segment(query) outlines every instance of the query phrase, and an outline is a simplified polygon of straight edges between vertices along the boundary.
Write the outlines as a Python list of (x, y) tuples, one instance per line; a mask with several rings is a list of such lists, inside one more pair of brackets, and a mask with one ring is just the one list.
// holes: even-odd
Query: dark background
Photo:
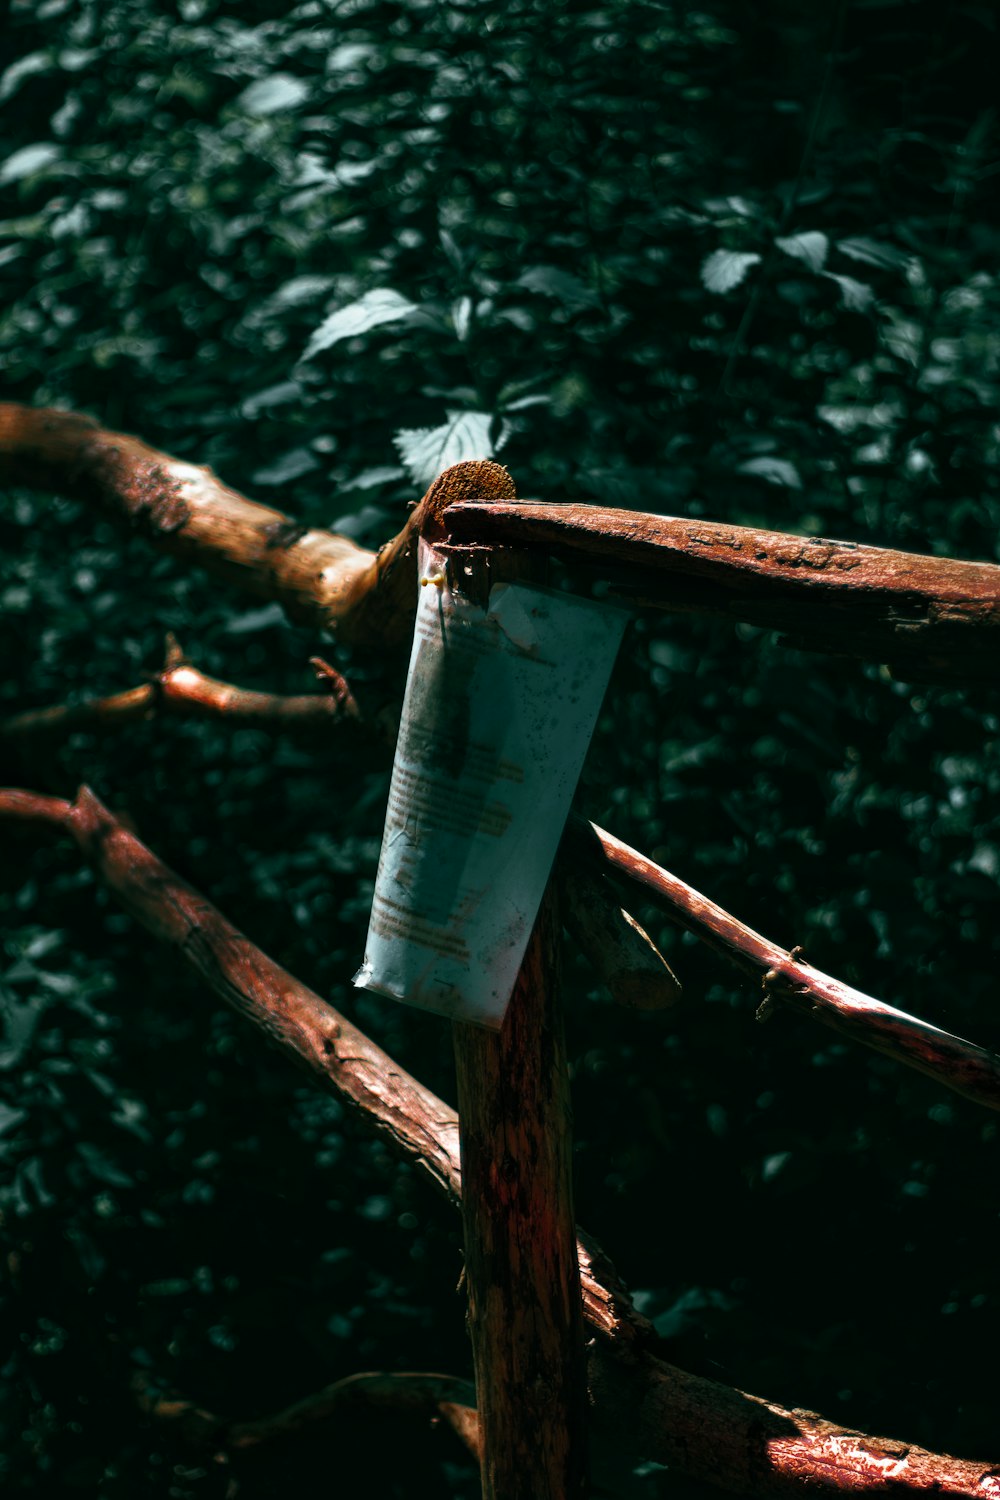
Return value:
[[(71, 407), (196, 462), (301, 520), (382, 542), (443, 463), (496, 450), (525, 495), (601, 502), (996, 561), (1000, 323), (996, 7), (895, 1), (676, 4), (217, 3), (213, 0), (10, 0), (1, 7), (0, 346), (4, 399)], [(137, 1375), (231, 1417), (254, 1417), (364, 1368), (467, 1370), (457, 1219), (119, 913), (69, 848), (4, 839), (1, 882), (5, 1040), (0, 1056), (0, 1229), (7, 1267), (0, 1327), (4, 1477), (9, 1494), (181, 1497), (339, 1492), (407, 1496), (475, 1493), (461, 1450), (410, 1427), (339, 1430), (227, 1466), (198, 1458), (138, 1413), (129, 1385)], [(567, 962), (579, 1217), (602, 1241), (682, 1365), (841, 1421), (971, 1457), (996, 1458), (996, 1399), (984, 1355), (1000, 1336), (995, 1122), (988, 1112), (791, 1014), (757, 1027), (755, 985), (653, 917), (688, 996), (678, 1016), (619, 1012)], [(996, 1048), (998, 695), (893, 682), (882, 668), (796, 654), (756, 629), (649, 617), (632, 627), (584, 774), (579, 806), (761, 930), (852, 985)], [(350, 991), (363, 946), (389, 770), (366, 754), (209, 725), (153, 722), (111, 739), (82, 734), (25, 765), (7, 752), (5, 780), (69, 796), (84, 779), (268, 952), (344, 1009), (424, 1081), (454, 1097), (446, 1024)], [(0, 697), (4, 711), (113, 692), (159, 666), (168, 628), (204, 670), (273, 691), (308, 691), (310, 653), (333, 649), (271, 608), (223, 590), (59, 496), (8, 492), (0, 512)], [(363, 293), (388, 287), (419, 311), (367, 328)], [(299, 361), (326, 316), (350, 307), (326, 347)], [(655, 1497), (663, 1477), (640, 1469), (618, 1492)], [(339, 657), (362, 684), (378, 664)]]

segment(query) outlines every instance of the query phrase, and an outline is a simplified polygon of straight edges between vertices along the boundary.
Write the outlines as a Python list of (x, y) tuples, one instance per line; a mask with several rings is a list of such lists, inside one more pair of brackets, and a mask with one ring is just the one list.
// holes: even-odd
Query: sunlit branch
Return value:
[(729, 960), (760, 976), (764, 992), (763, 1020), (770, 1004), (780, 1001), (852, 1039), (930, 1076), (939, 1083), (989, 1108), (1000, 1109), (1000, 1056), (853, 989), (805, 962), (796, 949), (791, 952), (768, 940), (654, 862), (596, 825), (573, 819), (568, 836), (571, 847), (593, 851), (605, 868), (626, 877), (649, 894), (673, 921), (725, 955)]
[(852, 543), (581, 504), (490, 501), (449, 506), (445, 522), (450, 539), (459, 543), (504, 544), (542, 549), (582, 564), (617, 583), (616, 595), (635, 604), (679, 612), (719, 616), (781, 631), (795, 644), (836, 654), (888, 662), (900, 677), (948, 681), (998, 680), (1000, 676), (1000, 566), (913, 554)]

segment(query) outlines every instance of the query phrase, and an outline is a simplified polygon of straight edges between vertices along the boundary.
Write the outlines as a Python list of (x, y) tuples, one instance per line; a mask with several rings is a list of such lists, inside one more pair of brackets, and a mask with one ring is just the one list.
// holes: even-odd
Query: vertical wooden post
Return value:
[(453, 1024), (461, 1139), (466, 1281), (481, 1437), (483, 1500), (577, 1500), (586, 1494), (586, 1392), (581, 1305), (571, 1180), (571, 1119), (564, 1035), (557, 991), (557, 918), (554, 889), (550, 882), (500, 1033), (464, 1023)]

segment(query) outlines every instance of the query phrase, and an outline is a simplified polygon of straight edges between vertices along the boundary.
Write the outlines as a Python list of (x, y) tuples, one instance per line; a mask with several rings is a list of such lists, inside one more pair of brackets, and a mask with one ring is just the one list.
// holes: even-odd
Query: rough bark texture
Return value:
[(566, 1500), (586, 1494), (586, 1385), (572, 1196), (570, 1098), (562, 1020), (557, 993), (558, 960), (554, 894), (549, 892), (543, 902), (500, 1032), (459, 1022), (453, 1026), (461, 1135), (465, 1272), (482, 1448), (483, 1500)]
[(298, 618), (335, 631), (346, 641), (396, 647), (407, 638), (415, 603), (414, 557), (420, 530), (466, 544), (542, 549), (589, 565), (619, 583), (619, 594), (634, 604), (741, 620), (782, 631), (795, 646), (888, 662), (900, 677), (956, 683), (995, 680), (1000, 672), (1000, 568), (840, 542), (585, 505), (517, 502), (506, 470), (487, 461), (456, 465), (437, 480), (399, 533), (377, 555), (336, 534), (302, 527), (286, 514), (246, 499), (217, 480), (209, 469), (170, 458), (130, 436), (111, 433), (79, 414), (0, 402), (0, 479), (77, 496), (118, 515), (161, 547), (213, 571), (255, 594), (277, 600)]
[[(451, 1201), (458, 1202), (461, 1190), (460, 1150), (457, 1112), (411, 1076), (337, 1010), (280, 967), (234, 927), (204, 897), (168, 868), (85, 787), (74, 802), (17, 789), (0, 789), (0, 825), (22, 826), (32, 832), (66, 833), (71, 836), (121, 903), (154, 937), (172, 947), (220, 997), (259, 1027), (270, 1040), (291, 1054), (399, 1154), (413, 1162)], [(625, 1342), (650, 1336), (650, 1324), (634, 1308), (612, 1265), (597, 1245), (581, 1232), (578, 1247), (584, 1314), (596, 1330)]]
[(642, 1351), (621, 1359), (599, 1343), (594, 1346), (590, 1375), (595, 1418), (595, 1441), (635, 1454), (741, 1496), (802, 1498), (808, 1495), (862, 1492), (893, 1497), (940, 1495), (978, 1500), (1000, 1500), (1000, 1465), (972, 1462), (938, 1454), (889, 1438), (874, 1437), (835, 1425), (813, 1412), (788, 1408), (684, 1372)]
[[(574, 819), (569, 830), (570, 847), (595, 852), (607, 868), (630, 879), (656, 899), (668, 917), (744, 968), (761, 976), (765, 1002), (783, 1002), (846, 1036), (930, 1076), (939, 1083), (987, 1107), (1000, 1110), (1000, 1056), (853, 989), (805, 962), (795, 949), (791, 953), (761, 935), (642, 854), (595, 825)], [(769, 1011), (766, 1003), (759, 1015), (765, 1020)]]
[[(598, 1434), (626, 1472), (638, 1461), (651, 1459), (740, 1495), (801, 1497), (819, 1487), (832, 1492), (867, 1490), (899, 1497), (944, 1494), (978, 1500), (1000, 1500), (1000, 1466), (971, 1463), (841, 1428), (812, 1413), (784, 1408), (675, 1368), (654, 1357), (655, 1336), (648, 1322), (635, 1310), (605, 1255), (582, 1233), (577, 1243), (584, 1314), (598, 1336), (590, 1345), (590, 1381)], [(359, 1116), (402, 1155), (415, 1162), (454, 1203), (460, 1192), (456, 1115), (329, 1006), (271, 962), (192, 889), (177, 878), (85, 790), (75, 803), (19, 790), (0, 790), (0, 825), (70, 833), (120, 900), (156, 938), (168, 942), (218, 993), (355, 1108)]]
[(165, 667), (147, 683), (110, 696), (31, 710), (0, 720), (0, 740), (30, 742), (62, 738), (76, 731), (113, 732), (161, 713), (181, 717), (210, 718), (223, 717), (231, 727), (252, 727), (301, 733), (328, 730), (331, 724), (358, 721), (359, 709), (343, 677), (319, 658), (312, 658), (324, 692), (288, 696), (245, 689), (202, 673), (184, 658), (175, 640), (169, 636)]
[(851, 543), (585, 505), (498, 501), (474, 505), (458, 503), (448, 509), (446, 524), (450, 539), (543, 548), (568, 559), (589, 560), (605, 577), (616, 576), (630, 602), (678, 611), (719, 615), (786, 632), (793, 643), (843, 655), (884, 660), (903, 676), (954, 681), (996, 680), (1000, 672), (1000, 566), (904, 553)]
[(422, 528), (440, 529), (441, 512), (457, 497), (499, 499), (514, 494), (510, 477), (502, 466), (486, 461), (457, 464), (440, 476), (411, 515), (401, 532), (376, 554), (337, 534), (301, 525), (285, 513), (250, 500), (220, 482), (208, 467), (188, 463), (158, 452), (132, 436), (109, 432), (81, 414), (0, 402), (0, 481), (60, 492), (99, 506), (165, 550), (199, 565), (250, 593), (280, 602), (295, 619), (335, 631), (342, 640), (378, 646), (399, 645), (409, 637), (416, 596), (415, 565), (417, 538)]

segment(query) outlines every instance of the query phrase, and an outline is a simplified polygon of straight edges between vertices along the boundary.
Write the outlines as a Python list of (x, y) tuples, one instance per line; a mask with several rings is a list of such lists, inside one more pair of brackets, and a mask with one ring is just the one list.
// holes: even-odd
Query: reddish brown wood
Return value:
[[(976, 1464), (843, 1429), (810, 1412), (792, 1411), (667, 1365), (648, 1351), (655, 1340), (647, 1320), (637, 1313), (608, 1259), (594, 1242), (579, 1234), (578, 1252), (585, 1317), (599, 1337), (591, 1344), (590, 1378), (593, 1407), (607, 1445), (628, 1465), (652, 1459), (741, 1495), (802, 1497), (820, 1485), (831, 1493), (867, 1489), (894, 1497), (947, 1495), (979, 1500), (1000, 1500), (1000, 1465)], [(156, 938), (167, 942), (225, 999), (356, 1109), (357, 1115), (400, 1154), (414, 1162), (455, 1203), (460, 1191), (456, 1112), (422, 1086), (333, 1009), (261, 953), (200, 896), (163, 865), (85, 789), (75, 803), (15, 789), (0, 790), (0, 824), (70, 833), (120, 900)], [(904, 1447), (908, 1462), (898, 1467)]]
[(619, 592), (637, 603), (679, 611), (718, 615), (784, 631), (797, 643), (840, 654), (886, 660), (901, 672), (955, 680), (996, 679), (1000, 671), (1000, 567), (702, 521), (576, 504), (493, 501), (479, 504), (455, 503), (446, 512), (447, 535), (455, 541), (526, 546), (589, 562), (622, 583)]
[(640, 1351), (622, 1361), (598, 1344), (591, 1364), (591, 1388), (595, 1417), (595, 1438), (624, 1453), (634, 1453), (737, 1495), (792, 1500), (860, 1492), (893, 1500), (919, 1496), (961, 1497), (965, 1500), (1000, 1500), (1000, 1465), (963, 1460), (888, 1438), (871, 1436), (838, 1426), (813, 1412), (786, 1408), (741, 1391), (693, 1376)]
[(851, 988), (759, 934), (675, 876), (598, 826), (575, 819), (569, 836), (576, 847), (596, 850), (608, 869), (623, 875), (652, 895), (671, 919), (734, 962), (762, 977), (766, 998), (781, 1001), (850, 1038), (924, 1073), (946, 1087), (991, 1109), (1000, 1109), (1000, 1056)]
[(35, 409), (15, 403), (0, 403), (0, 480), (60, 492), (102, 507), (164, 550), (203, 567), (250, 593), (280, 602), (294, 618), (336, 631), (341, 639), (380, 647), (397, 646), (408, 640), (416, 597), (415, 562), (417, 539), (422, 527), (439, 527), (440, 512), (458, 495), (500, 498), (513, 493), (510, 477), (502, 466), (484, 461), (455, 465), (436, 481), (396, 536), (376, 554), (335, 533), (303, 526), (285, 513), (250, 500), (219, 481), (208, 467), (181, 461), (153, 449), (132, 436), (104, 430), (87, 416), (49, 408)]
[(586, 1493), (586, 1386), (572, 1194), (569, 1082), (558, 993), (554, 896), (545, 898), (500, 1032), (457, 1022), (453, 1027), (461, 1134), (465, 1271), (482, 1449), (483, 1500), (568, 1500)]
[[(75, 802), (18, 789), (0, 789), (0, 825), (70, 835), (118, 900), (155, 938), (173, 948), (181, 960), (193, 967), (213, 990), (328, 1086), (399, 1154), (413, 1162), (450, 1200), (457, 1202), (461, 1189), (458, 1113), (424, 1087), (340, 1013), (262, 953), (199, 893), (185, 883), (100, 803), (88, 788), (82, 788)], [(595, 1329), (625, 1344), (650, 1336), (650, 1324), (635, 1310), (609, 1259), (581, 1230), (577, 1244), (584, 1314)]]
[(148, 683), (107, 697), (28, 710), (0, 721), (0, 739), (27, 741), (61, 738), (80, 729), (105, 734), (163, 713), (184, 718), (224, 718), (231, 727), (251, 727), (300, 733), (328, 731), (330, 725), (358, 719), (357, 706), (350, 694), (321, 693), (285, 695), (249, 690), (208, 676), (189, 663), (183, 662), (167, 667)]

